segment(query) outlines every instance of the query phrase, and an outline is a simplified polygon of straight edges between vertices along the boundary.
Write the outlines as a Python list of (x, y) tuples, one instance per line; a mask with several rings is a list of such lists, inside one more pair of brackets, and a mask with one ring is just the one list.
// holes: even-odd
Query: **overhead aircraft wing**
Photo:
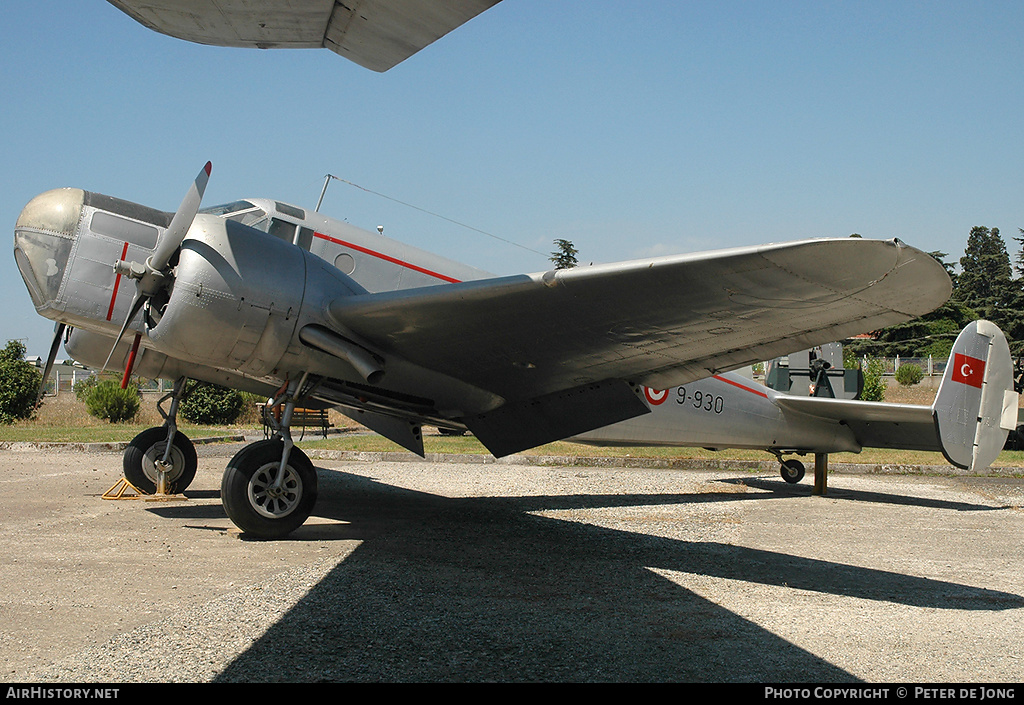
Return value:
[(421, 289), (341, 297), (330, 303), (331, 318), (387, 359), (390, 354), (500, 396), (504, 407), (465, 419), (465, 424), (498, 456), (647, 412), (625, 382), (661, 389), (914, 318), (936, 308), (948, 298), (952, 286), (941, 264), (928, 254), (899, 242), (844, 238), (758, 246), (437, 286)]
[(150, 29), (181, 39), (202, 44), (231, 47), (270, 48), (326, 48), (362, 66), (378, 72), (386, 71), (495, 4), (501, 0), (353, 0), (344, 3), (331, 0), (108, 0), (116, 7)]

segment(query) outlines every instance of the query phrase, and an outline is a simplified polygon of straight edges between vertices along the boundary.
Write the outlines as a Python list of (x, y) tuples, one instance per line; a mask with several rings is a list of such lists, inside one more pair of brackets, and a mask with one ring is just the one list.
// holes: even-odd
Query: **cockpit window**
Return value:
[(244, 225), (265, 229), (265, 227), (260, 227), (257, 223), (266, 218), (266, 212), (248, 201), (240, 200), (230, 203), (208, 207), (200, 210), (201, 213), (215, 215), (239, 222)]
[(199, 211), (201, 213), (222, 216), (256, 208), (256, 206), (250, 202), (243, 200), (239, 200), (230, 203), (217, 205), (204, 208)]

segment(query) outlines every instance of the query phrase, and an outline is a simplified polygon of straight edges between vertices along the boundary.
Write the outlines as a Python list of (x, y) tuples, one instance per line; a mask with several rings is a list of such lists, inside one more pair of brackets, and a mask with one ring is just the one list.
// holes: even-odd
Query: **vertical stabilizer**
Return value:
[(963, 329), (954, 344), (932, 409), (944, 455), (952, 464), (977, 472), (985, 470), (996, 458), (1004, 445), (1008, 432), (1016, 427), (1018, 398), (1013, 386), (1013, 365), (1006, 337), (996, 325), (986, 320), (979, 320), (971, 323)]

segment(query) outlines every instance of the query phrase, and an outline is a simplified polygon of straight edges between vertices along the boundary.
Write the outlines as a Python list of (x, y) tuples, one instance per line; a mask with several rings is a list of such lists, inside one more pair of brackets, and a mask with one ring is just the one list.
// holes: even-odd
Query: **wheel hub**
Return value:
[(146, 451), (142, 465), (142, 470), (149, 479), (155, 483), (159, 480), (159, 472), (166, 472), (167, 479), (172, 482), (177, 480), (181, 474), (185, 464), (184, 457), (179, 448), (172, 445), (169, 461), (165, 466), (163, 459), (167, 443), (161, 442), (153, 445)]
[(302, 497), (303, 488), (301, 478), (291, 467), (287, 465), (284, 479), (279, 487), (274, 486), (279, 467), (278, 463), (269, 463), (257, 469), (248, 485), (248, 499), (255, 511), (262, 516), (273, 519), (279, 519), (291, 513), (298, 505)]

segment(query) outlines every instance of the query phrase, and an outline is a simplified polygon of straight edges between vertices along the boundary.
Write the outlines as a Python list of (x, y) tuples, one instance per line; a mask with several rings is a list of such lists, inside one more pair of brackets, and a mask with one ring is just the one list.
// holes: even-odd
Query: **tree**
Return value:
[(933, 251), (928, 253), (931, 256), (943, 266), (955, 289), (957, 280), (957, 274), (955, 270), (955, 264), (946, 261), (947, 253), (939, 251)]
[(961, 272), (958, 277), (953, 294), (954, 298), (975, 311), (981, 316), (999, 324), (999, 310), (1007, 307), (1016, 287), (1013, 281), (1010, 261), (1005, 244), (999, 234), (998, 228), (975, 226), (970, 231), (964, 255), (960, 260)]
[(26, 348), (24, 344), (16, 340), (10, 340), (0, 352), (0, 423), (9, 424), (16, 420), (29, 418), (34, 414), (39, 389), (42, 382), (42, 374), (31, 364), (24, 359)]
[(554, 263), (556, 270), (572, 268), (578, 265), (577, 256), (578, 252), (571, 241), (563, 239), (553, 240), (557, 250), (551, 253), (550, 261)]
[[(984, 276), (999, 277), (1001, 284), (987, 299), (976, 295), (976, 299), (972, 304), (979, 316), (992, 321), (998, 325), (1007, 337), (1012, 355), (1019, 356), (1024, 354), (1024, 290), (1022, 286), (1023, 278), (1012, 279), (1003, 276), (1002, 270), (1009, 266), (1007, 257), (1007, 265), (1000, 267), (998, 273), (990, 273), (986, 269)], [(1015, 255), (1016, 266), (1012, 269), (1019, 275), (1024, 276), (1024, 248)], [(973, 290), (961, 291), (959, 286), (953, 295), (962, 298), (969, 298)], [(1024, 245), (1024, 238), (1014, 237), (1015, 242)], [(993, 228), (990, 233), (998, 234), (998, 229)], [(977, 228), (972, 230), (972, 235), (976, 233)], [(1018, 229), (1023, 236), (1024, 229)]]
[[(1017, 263), (1015, 268), (1019, 276), (1024, 277), (1024, 237), (1015, 237), (1014, 240), (1022, 245), (1021, 249), (1017, 254), (1016, 259)], [(1022, 236), (1024, 236), (1024, 228), (1018, 228)]]

